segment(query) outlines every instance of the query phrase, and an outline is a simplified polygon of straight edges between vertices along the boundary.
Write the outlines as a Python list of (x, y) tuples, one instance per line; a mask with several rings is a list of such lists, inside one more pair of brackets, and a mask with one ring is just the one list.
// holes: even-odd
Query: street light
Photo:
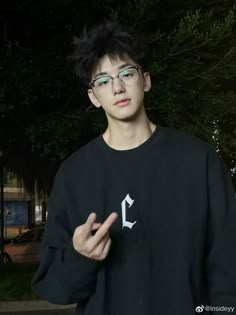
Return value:
[(3, 151), (0, 147), (0, 195), (1, 201), (0, 205), (1, 215), (1, 227), (0, 248), (0, 253), (3, 253), (4, 249), (4, 177), (3, 160)]

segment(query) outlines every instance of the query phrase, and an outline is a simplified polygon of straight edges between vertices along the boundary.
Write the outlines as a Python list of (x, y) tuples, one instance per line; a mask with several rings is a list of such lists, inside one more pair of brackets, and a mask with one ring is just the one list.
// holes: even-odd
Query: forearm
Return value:
[(81, 303), (87, 300), (93, 294), (95, 290), (98, 272), (101, 267), (101, 263), (90, 259), (77, 253), (74, 249), (71, 241), (66, 248), (58, 248), (47, 246), (42, 251), (42, 258), (40, 266), (32, 282), (33, 290), (43, 298), (52, 303), (61, 304), (66, 304)]

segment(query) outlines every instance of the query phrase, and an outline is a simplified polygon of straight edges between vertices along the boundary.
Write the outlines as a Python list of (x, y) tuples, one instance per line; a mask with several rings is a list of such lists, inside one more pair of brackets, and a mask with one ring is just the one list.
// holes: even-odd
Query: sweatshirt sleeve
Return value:
[(209, 299), (209, 306), (222, 307), (213, 311), (213, 315), (221, 314), (226, 314), (230, 313), (223, 307), (234, 307), (234, 312), (236, 315), (236, 204), (235, 193), (229, 173), (222, 160), (212, 148), (208, 155), (208, 202), (209, 210), (208, 233), (208, 240), (206, 268), (206, 276)]
[(85, 303), (91, 296), (95, 290), (97, 275), (101, 263), (81, 255), (74, 250), (72, 239), (74, 231), (71, 228), (67, 214), (66, 205), (64, 198), (66, 184), (63, 178), (61, 170), (59, 170), (54, 182), (53, 188), (48, 203), (48, 215), (42, 242), (40, 265), (32, 281), (32, 288), (40, 297), (54, 304), (72, 304), (76, 303), (80, 304)]

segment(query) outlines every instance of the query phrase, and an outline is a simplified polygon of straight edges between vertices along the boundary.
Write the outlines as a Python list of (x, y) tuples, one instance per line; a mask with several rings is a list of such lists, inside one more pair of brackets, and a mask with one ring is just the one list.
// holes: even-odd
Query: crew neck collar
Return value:
[(124, 150), (120, 150), (113, 148), (107, 144), (103, 137), (103, 135), (101, 135), (97, 138), (99, 146), (103, 148), (105, 150), (112, 153), (120, 154), (125, 154), (137, 152), (145, 150), (156, 137), (160, 134), (162, 127), (158, 125), (157, 125), (155, 129), (148, 139), (146, 140), (141, 144), (134, 148)]

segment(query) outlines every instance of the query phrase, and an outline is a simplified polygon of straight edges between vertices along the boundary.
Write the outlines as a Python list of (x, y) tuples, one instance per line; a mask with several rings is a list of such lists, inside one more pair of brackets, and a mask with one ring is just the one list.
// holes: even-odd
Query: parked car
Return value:
[(4, 245), (7, 244), (11, 243), (12, 241), (12, 239), (4, 239)]
[(32, 229), (26, 232), (20, 234), (14, 238), (10, 244), (6, 244), (4, 248), (4, 252), (0, 255), (0, 259), (2, 263), (35, 263), (39, 262), (40, 246), (44, 229), (43, 225)]

